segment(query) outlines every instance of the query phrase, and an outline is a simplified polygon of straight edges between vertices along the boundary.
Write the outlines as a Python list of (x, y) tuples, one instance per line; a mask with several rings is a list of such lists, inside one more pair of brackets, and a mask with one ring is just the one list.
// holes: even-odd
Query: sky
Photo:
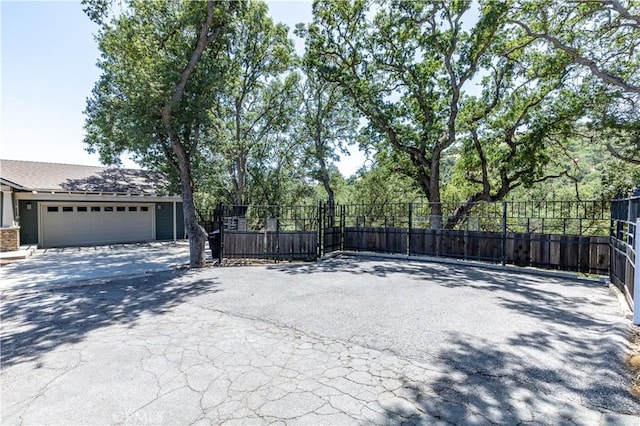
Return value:
[[(86, 153), (83, 127), (85, 102), (99, 76), (99, 70), (96, 65), (99, 54), (94, 37), (98, 27), (87, 18), (79, 1), (0, 1), (0, 158), (7, 159), (90, 165), (101, 165), (98, 155)], [(307, 22), (311, 20), (311, 1), (301, 0), (268, 1), (271, 16), (275, 21), (285, 23), (292, 29), (297, 22)], [(363, 165), (364, 155), (353, 148), (352, 155), (343, 159), (337, 166), (345, 176), (350, 176)], [(139, 167), (125, 158), (124, 167)]]

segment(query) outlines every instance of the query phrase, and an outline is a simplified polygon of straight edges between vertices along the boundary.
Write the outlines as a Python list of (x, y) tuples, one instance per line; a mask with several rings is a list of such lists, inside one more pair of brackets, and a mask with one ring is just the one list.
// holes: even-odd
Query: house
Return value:
[(173, 240), (185, 238), (181, 196), (166, 194), (167, 181), (162, 175), (144, 170), (100, 167), (26, 161), (0, 160), (1, 210), (2, 237), (0, 251), (18, 250), (19, 245), (36, 245), (41, 248), (138, 242), (157, 240)]

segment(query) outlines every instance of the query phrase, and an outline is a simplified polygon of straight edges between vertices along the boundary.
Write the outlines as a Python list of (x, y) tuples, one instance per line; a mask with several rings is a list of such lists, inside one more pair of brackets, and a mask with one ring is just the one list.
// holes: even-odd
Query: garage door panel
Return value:
[[(43, 204), (41, 208), (42, 242), (42, 247), (56, 247), (77, 245), (118, 243), (148, 241), (154, 239), (153, 210), (152, 205), (145, 205), (125, 204), (125, 211), (118, 211), (117, 207), (123, 207), (123, 204)], [(73, 211), (68, 211), (70, 206)], [(142, 211), (145, 206), (147, 211)], [(62, 207), (66, 207), (64, 212)]]

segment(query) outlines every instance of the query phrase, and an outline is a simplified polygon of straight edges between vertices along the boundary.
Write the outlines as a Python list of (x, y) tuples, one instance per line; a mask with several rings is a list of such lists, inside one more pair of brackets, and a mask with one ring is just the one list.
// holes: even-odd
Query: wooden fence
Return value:
[(464, 230), (446, 230), (391, 228), (348, 227), (344, 228), (344, 251), (364, 251), (422, 256), (444, 257), (505, 263), (520, 266), (526, 266), (573, 271), (595, 274), (606, 274), (609, 270), (609, 237), (601, 236), (578, 236), (528, 233), (468, 231)]
[(247, 231), (224, 231), (223, 235), (222, 254), (224, 258), (261, 258), (275, 260), (314, 260), (318, 257), (317, 250), (317, 232), (313, 231), (301, 232), (283, 232)]

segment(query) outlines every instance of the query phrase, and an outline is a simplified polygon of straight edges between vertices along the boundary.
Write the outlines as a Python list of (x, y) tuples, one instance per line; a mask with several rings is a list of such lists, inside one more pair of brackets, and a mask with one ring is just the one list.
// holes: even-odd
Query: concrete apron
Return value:
[(0, 292), (32, 290), (33, 291), (75, 285), (82, 282), (87, 284), (103, 282), (112, 278), (139, 275), (171, 270), (187, 266), (189, 262), (189, 244), (185, 241), (177, 242), (156, 242), (99, 246), (57, 248), (51, 249), (39, 249), (30, 258), (3, 265), (0, 271)]

